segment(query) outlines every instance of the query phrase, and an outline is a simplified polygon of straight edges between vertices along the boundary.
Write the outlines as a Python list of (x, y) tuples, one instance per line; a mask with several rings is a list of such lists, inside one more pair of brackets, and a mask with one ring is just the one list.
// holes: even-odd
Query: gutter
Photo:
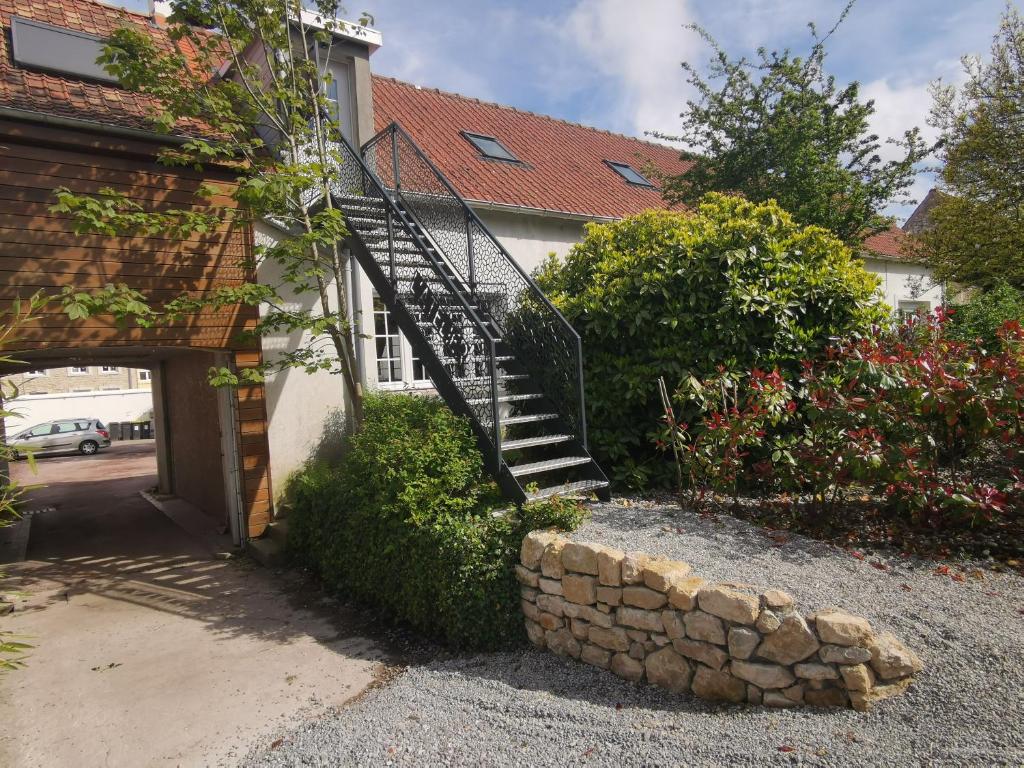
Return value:
[(68, 117), (4, 106), (0, 106), (0, 116), (23, 121), (38, 123), (64, 128), (83, 130), (122, 137), (162, 143), (183, 144), (197, 137), (164, 134), (147, 130), (113, 125), (96, 121)]
[(513, 213), (588, 222), (599, 222), (606, 223), (618, 221), (623, 217), (596, 216), (582, 213), (523, 206), (472, 199), (467, 198), (466, 202), (476, 209), (499, 212)]

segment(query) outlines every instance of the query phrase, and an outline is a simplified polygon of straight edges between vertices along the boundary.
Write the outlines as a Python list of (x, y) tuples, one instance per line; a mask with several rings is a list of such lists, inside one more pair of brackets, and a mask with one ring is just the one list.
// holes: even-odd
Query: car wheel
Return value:
[(99, 447), (97, 442), (92, 440), (86, 440), (81, 443), (78, 450), (84, 455), (92, 455), (97, 453)]

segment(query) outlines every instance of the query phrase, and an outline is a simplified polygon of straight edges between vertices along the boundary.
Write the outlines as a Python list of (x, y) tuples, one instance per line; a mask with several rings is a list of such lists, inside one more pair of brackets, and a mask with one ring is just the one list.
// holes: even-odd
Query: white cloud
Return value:
[(625, 3), (620, 0), (580, 0), (563, 24), (563, 37), (587, 63), (607, 81), (607, 88), (615, 92), (612, 120), (602, 120), (620, 125), (622, 129), (639, 135), (647, 131), (677, 134), (681, 123), (679, 116), (691, 91), (681, 68), (682, 60), (691, 60), (700, 52), (699, 38), (683, 28), (695, 19), (687, 0), (648, 0), (638, 3)]

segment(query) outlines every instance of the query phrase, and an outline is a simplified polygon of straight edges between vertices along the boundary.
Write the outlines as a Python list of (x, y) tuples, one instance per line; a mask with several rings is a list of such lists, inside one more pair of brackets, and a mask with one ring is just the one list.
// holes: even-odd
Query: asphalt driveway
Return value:
[(2, 591), (23, 593), (16, 612), (0, 620), (2, 628), (25, 635), (34, 646), (26, 669), (0, 677), (0, 766), (182, 766), (231, 764), (255, 742), (289, 724), (294, 726), (350, 699), (372, 683), (383, 652), (364, 634), (360, 620), (290, 577), (279, 575), (239, 558), (225, 559), (210, 542), (187, 534), (138, 495), (155, 484), (155, 458), (151, 444), (127, 442), (92, 457), (67, 456), (39, 460), (39, 475), (31, 476), (25, 463), (15, 465), (15, 477), (45, 486), (31, 492), (28, 507), (35, 510), (27, 562), (7, 566)]

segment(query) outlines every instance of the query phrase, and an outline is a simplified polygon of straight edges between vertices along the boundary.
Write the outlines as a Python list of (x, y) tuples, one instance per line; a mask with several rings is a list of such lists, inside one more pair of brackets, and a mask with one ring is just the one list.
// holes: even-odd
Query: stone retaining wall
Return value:
[(917, 656), (890, 633), (876, 633), (865, 619), (832, 608), (801, 616), (788, 593), (773, 589), (762, 592), (744, 584), (710, 584), (692, 574), (688, 564), (566, 539), (551, 531), (534, 531), (524, 539), (516, 575), (522, 586), (522, 607), (529, 639), (536, 645), (608, 670), (635, 683), (643, 680), (676, 692), (691, 692), (703, 698), (776, 707), (810, 706), (850, 706), (863, 712), (876, 701), (904, 691), (923, 666)]

